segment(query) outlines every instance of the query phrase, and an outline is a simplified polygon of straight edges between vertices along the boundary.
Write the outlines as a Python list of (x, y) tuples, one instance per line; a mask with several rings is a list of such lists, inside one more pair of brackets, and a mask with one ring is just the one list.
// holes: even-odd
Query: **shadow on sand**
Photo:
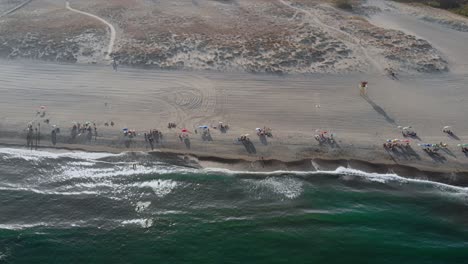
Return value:
[(256, 154), (256, 152), (257, 152), (255, 147), (253, 143), (249, 140), (246, 140), (242, 141), (242, 143), (244, 146), (246, 150), (249, 154)]
[(453, 134), (448, 134), (448, 137), (452, 139), (457, 140), (459, 141), (460, 139), (458, 136), (452, 133)]
[(417, 160), (420, 160), (421, 158), (411, 146), (407, 146), (401, 147), (403, 146), (398, 146), (391, 149), (386, 149), (389, 154), (393, 157), (395, 157), (399, 159), (404, 159), (408, 160), (413, 158)]
[(191, 143), (189, 138), (185, 138), (184, 141), (184, 143), (187, 149), (190, 149), (191, 147)]
[(259, 138), (260, 142), (264, 145), (268, 145), (268, 143), (267, 136), (263, 135), (260, 135)]
[(395, 120), (390, 117), (385, 111), (384, 109), (372, 101), (369, 97), (365, 95), (366, 96), (362, 96), (373, 108), (376, 112), (383, 116), (387, 122), (393, 125), (395, 125)]
[(443, 156), (438, 153), (430, 152), (429, 152), (426, 150), (424, 151), (436, 162), (440, 163), (444, 163), (448, 160)]

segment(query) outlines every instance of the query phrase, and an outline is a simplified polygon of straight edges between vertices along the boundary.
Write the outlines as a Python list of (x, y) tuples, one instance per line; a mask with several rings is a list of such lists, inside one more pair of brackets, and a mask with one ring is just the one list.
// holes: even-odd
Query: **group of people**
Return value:
[(404, 138), (405, 137), (417, 137), (417, 133), (410, 127), (403, 127), (401, 131)]
[(110, 121), (110, 124), (109, 122), (105, 122), (104, 125), (104, 126), (108, 127), (109, 125), (113, 127), (115, 124), (113, 121)]
[(451, 128), (452, 127), (447, 126), (445, 127), (444, 127), (442, 131), (444, 132), (442, 133), (445, 133), (451, 136), (455, 135), (454, 134), (454, 133)]
[(437, 144), (417, 144), (422, 147), (423, 151), (424, 151), (430, 154), (437, 154), (440, 149), (440, 146)]
[(72, 139), (74, 139), (78, 136), (82, 134), (86, 134), (88, 140), (91, 140), (93, 136), (93, 132), (94, 130), (95, 141), (97, 138), (97, 127), (95, 123), (85, 122), (84, 124), (78, 123), (74, 123), (71, 130), (71, 135)]
[(150, 130), (149, 133), (144, 133), (145, 142), (147, 142), (149, 143), (152, 150), (154, 150), (154, 143), (159, 144), (160, 140), (162, 140), (163, 136), (162, 132), (158, 130), (154, 129), (155, 130)]
[(334, 138), (334, 134), (327, 131), (321, 130), (316, 130), (314, 137), (320, 144), (328, 142), (332, 144), (336, 143), (335, 142)]
[(458, 146), (460, 147), (462, 152), (466, 154), (468, 154), (468, 144), (459, 144)]
[(135, 130), (124, 129), (123, 132), (124, 137), (128, 137), (132, 138), (137, 136), (137, 134)]
[(263, 128), (256, 128), (257, 137), (258, 136), (262, 136), (273, 137), (272, 133), (272, 129), (270, 128), (265, 127)]
[(390, 139), (383, 144), (384, 149), (393, 150), (398, 147), (402, 147), (409, 148), (410, 146), (410, 141), (408, 140)]
[(168, 122), (168, 127), (169, 129), (176, 128), (177, 127), (175, 123), (170, 122), (169, 124)]
[(238, 140), (240, 142), (250, 142), (250, 140), (247, 135), (243, 135), (239, 137)]

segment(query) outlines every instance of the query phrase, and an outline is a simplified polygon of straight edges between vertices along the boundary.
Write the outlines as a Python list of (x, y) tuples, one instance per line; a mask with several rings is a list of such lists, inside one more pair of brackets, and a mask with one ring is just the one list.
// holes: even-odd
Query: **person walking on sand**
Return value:
[(368, 82), (366, 81), (364, 81), (360, 83), (360, 95), (362, 96), (366, 96), (367, 94), (367, 90)]
[(112, 64), (113, 70), (116, 71), (117, 71), (117, 69), (118, 65), (116, 60), (114, 57)]

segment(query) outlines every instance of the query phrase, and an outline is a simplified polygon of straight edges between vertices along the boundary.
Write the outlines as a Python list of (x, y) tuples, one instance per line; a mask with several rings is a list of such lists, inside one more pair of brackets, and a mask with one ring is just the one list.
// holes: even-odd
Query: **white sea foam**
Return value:
[(135, 169), (132, 168), (131, 164), (119, 165), (115, 165), (110, 168), (88, 168), (68, 166), (63, 169), (63, 173), (58, 177), (67, 179), (70, 178), (85, 178), (89, 177), (94, 178), (102, 178), (124, 176), (155, 174), (187, 173), (195, 173), (198, 171), (196, 169), (192, 169), (174, 166), (168, 166), (161, 163), (154, 163), (152, 167), (143, 166), (139, 166)]
[(298, 197), (302, 194), (303, 190), (303, 184), (300, 180), (288, 177), (289, 178), (274, 177), (271, 177), (260, 180), (245, 180), (256, 186), (266, 188), (289, 199), (293, 199)]
[(47, 195), (96, 195), (100, 193), (93, 191), (58, 191), (46, 190), (42, 190), (32, 187), (9, 186), (8, 186), (0, 186), (0, 190), (19, 191), (34, 192), (32, 193)]
[(378, 173), (366, 172), (355, 169), (342, 167), (338, 167), (338, 168), (332, 171), (294, 171), (282, 170), (267, 172), (236, 171), (222, 168), (206, 168), (201, 170), (207, 173), (219, 173), (227, 175), (248, 175), (271, 176), (276, 176), (293, 175), (304, 176), (325, 174), (332, 175), (348, 175), (366, 178), (367, 179), (373, 181), (384, 183), (392, 182), (409, 183), (418, 183), (434, 185), (447, 189), (447, 190), (468, 192), (468, 187), (461, 187), (428, 180), (420, 179), (412, 179), (403, 177), (393, 173), (380, 174)]
[(151, 204), (152, 203), (148, 201), (146, 202), (138, 201), (136, 205), (135, 210), (137, 212), (142, 212), (148, 208)]
[(151, 219), (132, 219), (128, 220), (125, 220), (120, 223), (123, 225), (137, 225), (142, 227), (143, 228), (148, 228), (152, 226), (153, 224), (153, 220)]
[(20, 230), (38, 227), (47, 227), (64, 228), (75, 227), (79, 227), (87, 225), (86, 221), (79, 221), (71, 222), (61, 221), (59, 222), (52, 222), (48, 223), (44, 222), (28, 223), (10, 223), (0, 224), (0, 229), (15, 230)]
[(155, 194), (159, 197), (163, 197), (167, 195), (173, 191), (179, 184), (178, 182), (171, 180), (161, 180), (157, 179), (159, 180), (145, 181), (147, 182), (136, 183), (133, 185), (142, 188), (151, 188)]
[(29, 161), (38, 161), (44, 159), (57, 159), (66, 157), (70, 158), (88, 160), (95, 160), (110, 157), (125, 155), (125, 153), (114, 154), (110, 153), (96, 152), (84, 152), (80, 151), (66, 152), (58, 152), (38, 151), (34, 151), (26, 149), (8, 148), (0, 148), (0, 154), (4, 154), (4, 159), (18, 158), (23, 159)]

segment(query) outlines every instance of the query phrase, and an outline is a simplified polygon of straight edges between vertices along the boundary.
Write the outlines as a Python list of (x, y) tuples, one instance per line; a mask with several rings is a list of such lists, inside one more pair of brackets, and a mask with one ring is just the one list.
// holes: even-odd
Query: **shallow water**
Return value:
[[(393, 175), (371, 174), (344, 168), (331, 172), (293, 172), (247, 173), (213, 169), (199, 169), (182, 166), (180, 160), (166, 160), (144, 153), (111, 154), (70, 152), (66, 153), (34, 152), (16, 149), (0, 148), (0, 263), (215, 263), (308, 263), (317, 262), (344, 263), (463, 263), (468, 257), (468, 189), (426, 181), (410, 180)], [(131, 169), (134, 162), (139, 164), (136, 170)]]

